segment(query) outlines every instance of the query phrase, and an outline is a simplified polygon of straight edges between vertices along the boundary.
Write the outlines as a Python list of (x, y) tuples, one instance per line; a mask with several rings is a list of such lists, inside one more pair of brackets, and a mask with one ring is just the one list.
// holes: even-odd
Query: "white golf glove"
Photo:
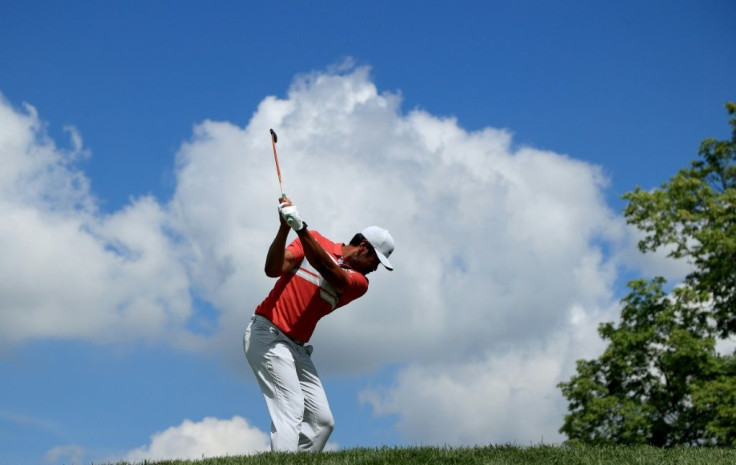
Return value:
[(280, 204), (278, 208), (279, 212), (286, 222), (294, 231), (298, 231), (303, 228), (304, 224), (300, 217), (296, 206), (292, 204), (291, 206), (284, 206), (284, 204)]

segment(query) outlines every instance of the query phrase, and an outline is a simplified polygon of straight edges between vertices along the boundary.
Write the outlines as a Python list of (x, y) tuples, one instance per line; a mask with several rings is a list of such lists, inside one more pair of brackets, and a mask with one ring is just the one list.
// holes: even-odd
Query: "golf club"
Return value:
[(270, 129), (273, 151), (276, 167), (281, 193), (281, 199), (286, 197), (283, 186), (280, 170), (277, 152), (276, 147), (277, 140), (277, 136), (274, 130)]

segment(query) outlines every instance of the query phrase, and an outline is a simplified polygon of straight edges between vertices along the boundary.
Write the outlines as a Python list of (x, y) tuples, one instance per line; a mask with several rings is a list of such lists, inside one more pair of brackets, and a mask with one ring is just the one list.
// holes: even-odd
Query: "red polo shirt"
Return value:
[[(317, 270), (313, 268), (305, 258), (304, 250), (299, 237), (287, 246), (286, 250), (292, 251), (295, 262), (294, 268), (282, 274), (267, 297), (256, 309), (255, 313), (268, 319), (288, 336), (300, 342), (308, 342), (316, 327), (317, 322), (324, 316), (365, 294), (368, 288), (368, 279), (362, 274), (351, 269), (345, 265), (340, 264), (349, 277), (349, 284), (342, 295), (338, 295), (329, 283), (324, 280)], [(319, 244), (337, 263), (341, 263), (341, 252), (342, 244), (334, 243), (317, 232), (310, 230), (309, 232)]]

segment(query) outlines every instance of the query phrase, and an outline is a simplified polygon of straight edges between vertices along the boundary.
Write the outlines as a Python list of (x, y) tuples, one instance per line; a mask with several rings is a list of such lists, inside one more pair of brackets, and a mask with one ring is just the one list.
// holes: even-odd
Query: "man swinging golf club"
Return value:
[[(365, 294), (369, 284), (366, 275), (375, 271), (380, 263), (390, 270), (394, 269), (388, 259), (394, 248), (393, 239), (387, 230), (372, 225), (354, 236), (348, 244), (335, 243), (315, 231), (310, 231), (302, 220), (295, 205), (284, 195), (282, 186), (282, 196), (279, 200), (279, 229), (268, 251), (265, 264), (265, 275), (278, 279), (270, 293), (257, 308), (244, 334), (244, 352), (262, 390), (271, 419), (271, 450), (276, 451), (322, 451), (334, 427), (334, 420), (321, 382), (311, 358), (312, 346), (306, 344), (311, 337), (319, 319)], [(291, 229), (295, 230), (298, 237), (287, 246), (286, 242)], [(275, 132), (271, 137), (275, 145)]]

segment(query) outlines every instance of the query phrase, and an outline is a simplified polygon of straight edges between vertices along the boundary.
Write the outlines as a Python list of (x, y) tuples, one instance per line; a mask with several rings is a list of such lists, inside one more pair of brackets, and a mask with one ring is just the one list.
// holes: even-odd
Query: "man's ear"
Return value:
[(371, 252), (375, 252), (375, 250), (368, 240), (365, 240), (360, 243), (360, 246), (364, 248), (366, 251)]

